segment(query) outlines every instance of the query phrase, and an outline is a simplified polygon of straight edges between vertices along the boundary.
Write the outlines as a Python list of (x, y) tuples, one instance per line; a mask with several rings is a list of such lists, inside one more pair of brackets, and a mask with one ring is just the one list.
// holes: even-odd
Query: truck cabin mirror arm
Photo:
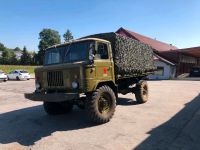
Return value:
[(95, 56), (92, 49), (90, 49), (89, 54), (89, 61), (91, 65), (94, 61)]
[(96, 52), (94, 47), (92, 47), (94, 46), (90, 47), (89, 54), (89, 61), (91, 65), (94, 61), (95, 56)]

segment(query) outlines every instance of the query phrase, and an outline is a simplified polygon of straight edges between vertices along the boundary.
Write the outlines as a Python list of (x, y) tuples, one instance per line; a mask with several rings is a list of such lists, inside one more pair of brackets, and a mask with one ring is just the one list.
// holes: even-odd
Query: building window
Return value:
[(164, 74), (164, 67), (158, 66), (157, 67), (157, 68), (155, 72), (155, 75), (158, 75), (163, 76)]

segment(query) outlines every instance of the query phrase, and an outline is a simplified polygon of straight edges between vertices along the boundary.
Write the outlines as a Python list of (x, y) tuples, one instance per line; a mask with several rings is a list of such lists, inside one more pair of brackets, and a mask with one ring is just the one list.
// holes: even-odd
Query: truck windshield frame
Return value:
[(91, 44), (95, 44), (95, 41), (91, 40), (86, 40), (88, 41), (82, 41), (78, 42), (70, 43), (66, 45), (50, 48), (46, 50), (45, 54), (45, 58), (44, 65), (52, 65), (66, 63), (71, 63), (79, 61), (85, 61), (89, 60), (89, 52), (90, 46)]

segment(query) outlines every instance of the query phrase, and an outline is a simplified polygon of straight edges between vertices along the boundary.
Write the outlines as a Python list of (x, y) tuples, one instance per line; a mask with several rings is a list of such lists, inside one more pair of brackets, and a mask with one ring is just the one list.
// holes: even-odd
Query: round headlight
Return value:
[(72, 81), (72, 88), (76, 89), (77, 87), (78, 89), (78, 84), (75, 80), (73, 83)]
[(36, 82), (35, 85), (36, 89), (40, 89), (41, 87), (40, 83)]

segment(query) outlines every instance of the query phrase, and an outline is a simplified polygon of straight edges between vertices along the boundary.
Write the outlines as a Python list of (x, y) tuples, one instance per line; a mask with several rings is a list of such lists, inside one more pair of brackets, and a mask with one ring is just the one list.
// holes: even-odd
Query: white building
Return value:
[(16, 51), (15, 54), (17, 59), (20, 59), (22, 55), (22, 52), (20, 51)]
[(176, 68), (175, 64), (157, 55), (154, 55), (154, 65), (155, 65), (157, 69), (153, 75), (149, 75), (148, 78), (154, 80), (173, 79), (175, 77), (176, 73)]

